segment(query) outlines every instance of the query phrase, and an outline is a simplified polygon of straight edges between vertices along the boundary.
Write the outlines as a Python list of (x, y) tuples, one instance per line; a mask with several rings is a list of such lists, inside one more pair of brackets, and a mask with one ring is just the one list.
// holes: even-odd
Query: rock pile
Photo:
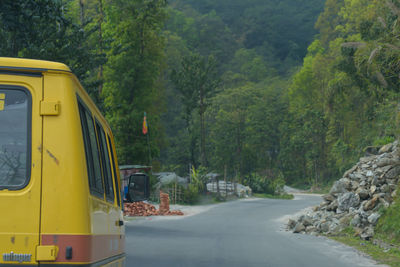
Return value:
[(169, 210), (165, 211), (157, 210), (153, 205), (142, 202), (135, 202), (133, 203), (124, 203), (124, 215), (127, 216), (147, 216), (168, 215), (184, 215), (182, 211), (177, 210), (171, 211)]
[(363, 239), (370, 239), (374, 234), (374, 227), (377, 223), (380, 217), (378, 210), (382, 207), (388, 207), (393, 201), (395, 195), (400, 173), (400, 147), (397, 141), (380, 148), (375, 155), (369, 153), (368, 156), (361, 158), (357, 164), (347, 171), (345, 173), (342, 178), (335, 182), (329, 193), (323, 196), (324, 201), (311, 212), (303, 214), (294, 220), (290, 219), (288, 223), (288, 229), (293, 230), (294, 233), (301, 233), (318, 234), (320, 233), (333, 234), (349, 226), (354, 227), (356, 234)]

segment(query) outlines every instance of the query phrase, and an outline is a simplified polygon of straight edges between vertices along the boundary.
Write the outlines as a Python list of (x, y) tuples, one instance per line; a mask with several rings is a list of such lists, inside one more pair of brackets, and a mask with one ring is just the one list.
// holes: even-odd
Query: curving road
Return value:
[(322, 237), (294, 234), (284, 231), (284, 225), (289, 215), (321, 202), (321, 197), (313, 195), (296, 195), (295, 200), (249, 199), (225, 203), (217, 205), (188, 208), (187, 213), (198, 213), (194, 215), (181, 217), (163, 217), (137, 218), (126, 223), (126, 233), (127, 267), (135, 266), (142, 267), (150, 266), (165, 267), (195, 267), (200, 266), (209, 267), (216, 266), (237, 267), (263, 266), (268, 267), (283, 266), (327, 267), (384, 266), (376, 264), (353, 249)]

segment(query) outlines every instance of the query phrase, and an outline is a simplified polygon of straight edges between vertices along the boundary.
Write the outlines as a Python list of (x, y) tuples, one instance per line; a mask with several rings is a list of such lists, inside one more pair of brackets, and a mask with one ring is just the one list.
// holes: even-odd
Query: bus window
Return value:
[(109, 148), (110, 148), (111, 160), (112, 169), (113, 173), (114, 181), (116, 190), (115, 190), (117, 198), (117, 202), (118, 206), (121, 206), (121, 201), (120, 190), (118, 190), (118, 179), (116, 171), (115, 161), (114, 156), (114, 150), (111, 141), (110, 136), (107, 136)]
[(19, 189), (23, 187), (29, 182), (30, 176), (30, 120), (28, 116), (30, 112), (30, 96), (26, 90), (18, 89), (0, 89), (0, 189), (4, 188), (11, 189)]
[(100, 135), (98, 135), (99, 139), (100, 148), (102, 157), (103, 169), (105, 188), (106, 197), (107, 201), (114, 203), (114, 193), (112, 176), (110, 163), (109, 152), (107, 146), (104, 130), (103, 129), (97, 121), (96, 122), (96, 127)]
[(94, 123), (93, 119), (91, 115), (84, 107), (80, 102), (79, 104), (79, 108), (81, 116), (82, 131), (84, 139), (87, 164), (89, 180), (90, 190), (93, 194), (99, 197), (104, 198), (104, 190), (102, 176), (100, 161), (100, 157), (99, 150), (97, 144), (96, 131), (95, 133)]

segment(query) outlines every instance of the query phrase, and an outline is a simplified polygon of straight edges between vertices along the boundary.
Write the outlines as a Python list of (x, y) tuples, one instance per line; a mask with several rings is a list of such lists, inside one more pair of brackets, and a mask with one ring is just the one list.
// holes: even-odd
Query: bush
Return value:
[(194, 204), (198, 202), (199, 200), (200, 194), (199, 196), (199, 191), (198, 187), (194, 184), (189, 184), (187, 188), (184, 191), (183, 196), (183, 200), (185, 204)]
[(392, 136), (384, 136), (386, 137), (379, 138), (375, 140), (373, 144), (375, 145), (373, 146), (381, 146), (391, 143), (395, 141), (395, 138)]
[(270, 177), (262, 176), (257, 173), (251, 173), (250, 175), (246, 176), (243, 180), (243, 184), (250, 187), (254, 193), (280, 194), (283, 190), (283, 187), (285, 183), (284, 180), (280, 174), (276, 177)]

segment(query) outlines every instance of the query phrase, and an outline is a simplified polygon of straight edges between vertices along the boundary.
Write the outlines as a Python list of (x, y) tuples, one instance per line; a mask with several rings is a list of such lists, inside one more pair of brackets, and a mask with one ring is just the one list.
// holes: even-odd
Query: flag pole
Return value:
[(152, 160), (150, 146), (149, 137), (149, 133), (147, 133), (147, 141), (148, 147), (149, 161), (149, 166), (151, 166)]
[(149, 134), (148, 124), (147, 123), (146, 112), (144, 112), (143, 128), (142, 130), (143, 134), (145, 134), (147, 138), (148, 153), (149, 157), (149, 166), (150, 166), (152, 161), (150, 145)]

